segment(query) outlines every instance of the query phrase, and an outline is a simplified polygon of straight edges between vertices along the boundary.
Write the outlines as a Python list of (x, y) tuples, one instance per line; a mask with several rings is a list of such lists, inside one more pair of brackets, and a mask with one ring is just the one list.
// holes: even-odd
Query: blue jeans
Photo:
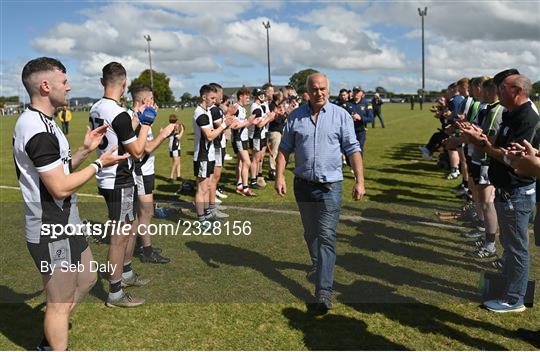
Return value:
[(372, 128), (376, 128), (375, 127), (376, 116), (378, 118), (381, 124), (382, 128), (384, 128), (385, 127), (383, 118), (382, 113), (381, 111), (374, 110), (373, 113), (374, 115), (372, 123)]
[(304, 229), (304, 238), (306, 242), (313, 266), (317, 268), (316, 293), (323, 291), (332, 292), (334, 271), (336, 256), (336, 229), (339, 219), (342, 201), (341, 197), (342, 193), (342, 181), (324, 184), (314, 183), (305, 181), (295, 176), (294, 183), (294, 192), (301, 216)]
[(496, 188), (495, 206), (497, 213), (501, 243), (503, 247), (503, 266), (502, 271), (507, 280), (506, 289), (506, 299), (512, 301), (523, 300), (527, 287), (529, 268), (528, 231), (529, 220), (535, 204), (535, 184), (514, 188)]

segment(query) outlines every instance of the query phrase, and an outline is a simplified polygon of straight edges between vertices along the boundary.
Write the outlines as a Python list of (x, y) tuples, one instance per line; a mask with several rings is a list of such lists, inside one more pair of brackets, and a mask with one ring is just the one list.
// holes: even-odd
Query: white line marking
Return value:
[[(270, 213), (292, 215), (299, 215), (299, 212), (296, 210), (281, 210), (260, 208), (244, 207), (240, 206), (226, 205), (230, 209), (239, 210), (243, 210), (260, 213)], [(461, 226), (445, 224), (436, 223), (424, 221), (405, 221), (399, 221), (402, 223), (416, 225), (421, 225), (440, 228), (463, 231), (467, 230), (467, 228)], [(383, 223), (388, 222), (397, 223), (394, 221), (387, 220), (381, 219), (372, 219), (359, 216), (345, 215), (341, 215), (340, 219), (355, 221), (362, 221), (366, 222)], [(102, 198), (101, 196), (93, 194), (77, 193), (78, 196), (87, 197)], [(0, 189), (5, 189), (20, 190), (20, 187), (6, 186), (0, 185)]]

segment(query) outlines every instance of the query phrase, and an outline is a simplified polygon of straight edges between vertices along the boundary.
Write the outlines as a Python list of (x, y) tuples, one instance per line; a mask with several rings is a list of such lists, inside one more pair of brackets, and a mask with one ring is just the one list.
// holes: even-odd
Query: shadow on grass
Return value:
[(406, 347), (392, 342), (385, 337), (373, 334), (367, 331), (367, 324), (357, 319), (339, 315), (329, 314), (321, 318), (315, 318), (310, 313), (294, 308), (284, 308), (281, 313), (289, 320), (289, 326), (293, 329), (301, 331), (304, 335), (303, 340), (306, 347), (310, 350), (406, 350)]
[[(384, 252), (414, 260), (452, 267), (458, 267), (467, 271), (478, 271), (480, 268), (469, 263), (463, 255), (454, 255), (437, 251), (423, 247), (412, 245), (408, 242), (414, 241), (414, 237), (418, 243), (421, 233), (415, 233), (411, 231), (392, 227), (382, 223), (368, 222), (361, 224), (348, 220), (343, 220), (342, 223), (357, 229), (359, 233), (354, 235), (340, 234), (338, 238), (345, 239), (351, 246), (371, 252)], [(438, 248), (443, 248), (436, 242), (429, 244)], [(390, 240), (395, 238), (398, 242)], [(452, 251), (457, 251), (453, 247)]]
[[(342, 285), (341, 289), (343, 293), (340, 298), (345, 301), (350, 301), (352, 295), (356, 295), (360, 292), (367, 295), (376, 295), (377, 301), (367, 303), (353, 303), (348, 305), (361, 313), (382, 315), (402, 325), (416, 329), (424, 334), (432, 334), (441, 335), (459, 342), (476, 350), (502, 350), (507, 348), (494, 342), (471, 335), (452, 327), (451, 324), (467, 327), (468, 332), (474, 329), (484, 330), (480, 334), (489, 334), (511, 338), (515, 337), (514, 332), (490, 323), (472, 319), (463, 316), (429, 304), (420, 303), (409, 297), (402, 296), (396, 293), (394, 289), (375, 282), (357, 281), (348, 287)], [(426, 345), (425, 341), (422, 345), (414, 346), (415, 349), (433, 349), (433, 346)]]
[(0, 284), (0, 333), (14, 344), (27, 350), (34, 350), (39, 343), (43, 335), (43, 327), (44, 313), (42, 310), (46, 303), (33, 307), (24, 302), (41, 294), (41, 290), (31, 294), (18, 293), (6, 286)]
[(385, 159), (400, 160), (417, 160), (421, 159), (422, 154), (418, 148), (421, 145), (417, 143), (401, 143), (391, 148), (390, 151), (386, 152), (383, 156)]
[(259, 272), (267, 278), (289, 290), (292, 295), (297, 298), (306, 302), (313, 300), (312, 294), (305, 288), (293, 280), (283, 275), (279, 270), (290, 269), (305, 271), (309, 266), (290, 262), (276, 261), (262, 254), (246, 249), (226, 244), (207, 243), (191, 241), (186, 243), (187, 247), (196, 252), (199, 256), (209, 267), (218, 268), (220, 264), (234, 266), (251, 268)]

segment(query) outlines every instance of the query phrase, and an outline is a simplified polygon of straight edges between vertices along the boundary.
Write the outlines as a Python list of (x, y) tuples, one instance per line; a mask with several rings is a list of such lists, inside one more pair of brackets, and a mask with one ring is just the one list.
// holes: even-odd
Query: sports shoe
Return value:
[(242, 195), (244, 195), (243, 190), (244, 192), (243, 186), (237, 186), (236, 189), (236, 193)]
[(149, 256), (145, 256), (144, 251), (139, 257), (142, 263), (149, 263), (166, 264), (170, 262), (169, 258), (163, 256), (155, 251), (152, 251), (150, 255)]
[(270, 179), (268, 180), (274, 181), (276, 176), (276, 171), (272, 169), (269, 172), (268, 178)]
[(461, 184), (459, 189), (452, 192), (456, 195), (457, 195), (461, 196), (467, 194), (469, 191), (469, 189), (462, 184)]
[(317, 302), (313, 308), (314, 313), (317, 315), (324, 315), (333, 307), (332, 300), (332, 293), (325, 291), (320, 291), (317, 295)]
[(227, 214), (222, 212), (216, 208), (211, 212), (211, 218), (214, 219), (218, 220), (227, 218), (230, 216)]
[(485, 240), (483, 239), (480, 240), (478, 240), (474, 242), (475, 248), (476, 246), (479, 250), (479, 248), (484, 247), (485, 243)]
[(460, 174), (460, 171), (456, 169), (457, 170), (452, 171), (447, 175), (446, 179), (450, 180), (458, 178)]
[(432, 153), (424, 146), (419, 146), (418, 148), (422, 153), (422, 158), (426, 160), (431, 160), (432, 158)]
[(251, 188), (248, 188), (242, 191), (242, 195), (250, 197), (256, 197), (257, 195), (256, 193), (251, 190)]
[(492, 300), (484, 302), (483, 304), (485, 308), (491, 311), (499, 313), (516, 312), (521, 312), (526, 310), (525, 306), (522, 299), (514, 303), (512, 303), (506, 300)]
[(110, 298), (107, 299), (106, 306), (109, 307), (121, 307), (130, 308), (139, 306), (143, 304), (144, 304), (145, 300), (141, 298), (132, 297), (129, 293), (125, 292), (124, 293), (120, 298), (114, 300)]
[(496, 250), (491, 251), (484, 247), (482, 247), (477, 250), (468, 254), (468, 256), (476, 258), (483, 259), (491, 258), (496, 256)]
[(231, 155), (227, 154), (225, 154), (224, 159), (224, 160), (228, 161), (233, 160), (233, 157)]
[(502, 259), (498, 258), (490, 263), (490, 266), (497, 270), (501, 270), (503, 266), (503, 262)]
[(217, 204), (221, 204), (223, 201), (216, 196), (215, 200), (214, 198), (214, 203)]
[(150, 279), (146, 278), (140, 278), (138, 274), (134, 273), (129, 279), (124, 279), (122, 276), (121, 287), (123, 288), (131, 286), (138, 287), (147, 285), (150, 281)]
[(470, 239), (476, 239), (484, 236), (484, 232), (483, 231), (479, 231), (473, 230), (472, 231), (464, 233), (461, 234), (462, 237)]
[(266, 182), (264, 178), (264, 177), (260, 176), (262, 177), (257, 177), (257, 184), (262, 187), (265, 188), (266, 186)]
[(261, 190), (265, 188), (264, 186), (261, 186), (257, 183), (251, 183), (250, 188)]
[(216, 197), (221, 198), (219, 199), (224, 199), (228, 198), (228, 195), (224, 194), (225, 193), (221, 190), (223, 189), (218, 188), (216, 191)]
[(228, 207), (226, 206), (224, 206), (220, 204), (221, 205), (217, 205), (217, 209), (221, 211), (224, 211), (228, 209)]
[(517, 336), (534, 346), (538, 348), (540, 348), (540, 330), (536, 331), (522, 328), (518, 328), (516, 332)]

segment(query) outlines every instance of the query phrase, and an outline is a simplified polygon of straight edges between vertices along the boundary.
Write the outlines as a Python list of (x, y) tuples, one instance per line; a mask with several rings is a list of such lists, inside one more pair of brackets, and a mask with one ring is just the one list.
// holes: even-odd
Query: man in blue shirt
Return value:
[(357, 139), (360, 145), (362, 156), (363, 154), (365, 141), (366, 141), (366, 124), (373, 121), (373, 110), (371, 105), (369, 101), (364, 98), (364, 92), (361, 87), (357, 86), (353, 88), (353, 97), (347, 104), (346, 109), (351, 115), (354, 122), (354, 128)]
[(310, 102), (299, 107), (290, 114), (284, 129), (276, 165), (275, 189), (280, 196), (286, 196), (286, 186), (284, 171), (290, 153), (295, 153), (294, 184), (294, 193), (299, 208), (304, 229), (304, 237), (307, 244), (312, 264), (307, 276), (315, 281), (316, 300), (315, 313), (324, 314), (332, 307), (332, 295), (333, 279), (336, 256), (336, 228), (340, 217), (342, 182), (343, 178), (341, 156), (343, 151), (349, 159), (356, 178), (352, 193), (354, 200), (361, 200), (365, 193), (361, 150), (354, 132), (353, 120), (347, 111), (329, 102), (329, 82), (326, 76), (320, 73), (314, 73), (307, 78), (306, 86)]

